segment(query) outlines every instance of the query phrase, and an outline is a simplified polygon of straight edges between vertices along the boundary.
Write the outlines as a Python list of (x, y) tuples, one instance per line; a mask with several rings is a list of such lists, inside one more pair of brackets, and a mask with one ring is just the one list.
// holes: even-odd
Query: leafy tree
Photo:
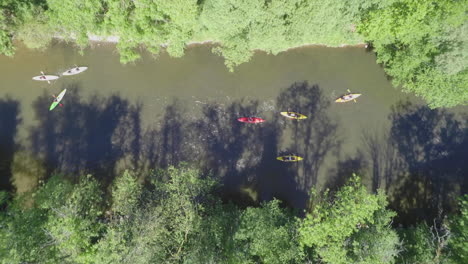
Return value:
[(237, 65), (250, 60), (254, 50), (261, 50), (269, 53), (276, 54), (289, 48), (305, 44), (322, 44), (332, 46), (338, 46), (342, 44), (355, 44), (361, 42), (361, 37), (353, 32), (353, 15), (347, 11), (345, 2), (337, 0), (330, 0), (325, 2), (316, 0), (307, 1), (295, 0), (275, 0), (271, 1), (261, 0), (208, 0), (203, 3), (203, 7), (200, 17), (200, 26), (196, 34), (212, 40), (220, 42), (220, 46), (213, 49), (226, 59), (225, 63), (231, 70)]
[(246, 254), (247, 260), (242, 260), (243, 263), (256, 263), (259, 261), (262, 263), (300, 263), (304, 256), (297, 240), (298, 235), (297, 228), (297, 223), (292, 216), (283, 210), (280, 206), (278, 200), (274, 200), (270, 202), (263, 204), (261, 208), (248, 208), (241, 214), (239, 227), (234, 236), (234, 239), (240, 252)]
[[(126, 215), (116, 215), (112, 218), (107, 232), (97, 245), (97, 258), (100, 263), (177, 263), (183, 260), (188, 250), (191, 240), (196, 240), (200, 233), (203, 213), (205, 212), (205, 202), (209, 201), (209, 192), (215, 182), (209, 179), (201, 179), (198, 171), (184, 167), (177, 169), (172, 167), (165, 171), (159, 171), (153, 175), (152, 182), (154, 190), (146, 193), (146, 202)], [(114, 201), (121, 201), (119, 197), (135, 197), (135, 187), (129, 188), (122, 186), (122, 182), (134, 182), (125, 175), (117, 181), (113, 191)], [(131, 202), (133, 207), (138, 203)], [(113, 208), (121, 208), (115, 204)]]
[(458, 1), (444, 0), (440, 1), (424, 0), (420, 1), (412, 0), (400, 0), (389, 6), (375, 9), (363, 15), (362, 22), (358, 28), (360, 33), (373, 44), (377, 53), (378, 62), (383, 63), (388, 74), (393, 77), (394, 86), (402, 86), (404, 90), (415, 93), (425, 98), (431, 107), (452, 106), (468, 103), (468, 75), (467, 64), (463, 60), (466, 55), (466, 33), (461, 33), (466, 29), (468, 6), (465, 1)]
[(14, 55), (14, 47), (12, 43), (12, 40), (18, 30), (21, 30), (24, 24), (30, 22), (34, 16), (44, 11), (43, 10), (42, 1), (24, 0), (4, 0), (0, 2), (0, 54), (4, 54), (10, 56)]
[(46, 47), (50, 42), (52, 40), (53, 34), (50, 26), (43, 10), (37, 7), (34, 12), (27, 17), (24, 22), (19, 28), (16, 33), (17, 39), (22, 41), (28, 48), (35, 49), (42, 49)]
[(117, 214), (126, 215), (131, 215), (134, 210), (137, 209), (139, 201), (141, 197), (142, 193), (142, 185), (137, 182), (137, 179), (132, 176), (129, 171), (125, 171), (122, 176), (119, 177), (115, 180), (112, 191), (112, 211)]
[(0, 232), (2, 243), (0, 250), (3, 263), (15, 263), (34, 262), (45, 263), (56, 262), (89, 263), (92, 252), (92, 243), (99, 235), (103, 225), (97, 220), (101, 213), (101, 206), (102, 196), (97, 183), (91, 176), (82, 177), (79, 183), (74, 185), (60, 176), (53, 176), (33, 194), (27, 194), (20, 196), (11, 203), (8, 208), (8, 213), (4, 219), (5, 221)]
[(120, 36), (120, 40), (117, 46), (121, 53), (121, 61), (125, 63), (137, 59), (139, 56), (136, 50), (141, 44), (145, 45), (148, 50), (156, 55), (159, 53), (161, 45), (165, 45), (169, 54), (176, 57), (181, 57), (184, 53), (185, 44), (190, 41), (197, 21), (198, 11), (197, 0), (161, 0), (155, 1), (149, 0), (133, 1), (105, 0), (105, 4), (108, 8), (105, 16), (104, 23), (105, 29), (108, 33)]
[(433, 226), (429, 226), (425, 223), (421, 223), (416, 226), (400, 230), (403, 241), (404, 250), (398, 260), (399, 263), (420, 263), (431, 264), (448, 263), (448, 250), (447, 246), (451, 235), (450, 231), (444, 223), (437, 227), (435, 222)]
[(0, 54), (4, 54), (8, 56), (12, 56), (13, 54), (14, 49), (11, 38), (11, 34), (12, 34), (9, 29), (9, 26), (3, 13), (4, 12), (0, 12)]
[(207, 208), (207, 214), (204, 216), (198, 238), (190, 241), (189, 249), (184, 259), (185, 263), (235, 263), (243, 260), (247, 260), (246, 256), (241, 254), (238, 246), (233, 239), (235, 233), (238, 229), (240, 215), (242, 211), (236, 206), (232, 204), (222, 205), (219, 201), (210, 208)]
[(366, 189), (362, 186), (358, 177), (354, 176), (349, 183), (336, 193), (333, 200), (325, 193), (322, 199), (313, 191), (311, 197), (311, 207), (309, 212), (299, 228), (301, 244), (311, 249), (318, 258), (327, 263), (393, 263), (395, 257), (398, 252), (397, 248), (399, 241), (396, 235), (389, 225), (394, 213), (385, 209), (387, 203), (385, 195), (381, 193), (375, 194), (369, 194)]
[[(49, 243), (57, 252), (57, 258), (76, 263), (89, 263), (93, 253), (93, 241), (98, 238), (103, 227), (99, 219), (102, 215), (102, 195), (99, 184), (91, 175), (80, 177), (78, 184), (72, 185), (56, 178), (47, 182), (44, 188), (39, 189), (37, 196), (38, 207), (48, 210), (49, 216), (43, 230), (47, 234)], [(48, 191), (52, 189), (53, 193)]]
[(76, 38), (76, 42), (81, 46), (86, 46), (88, 43), (88, 35), (91, 33), (95, 33), (99, 32), (103, 18), (104, 8), (104, 3), (100, 0), (47, 0), (48, 11), (46, 11), (51, 27), (61, 36), (67, 38)]
[(9, 204), (6, 212), (0, 212), (0, 263), (8, 264), (13, 263), (35, 263), (45, 262), (48, 260), (53, 260), (55, 255), (54, 251), (47, 242), (47, 236), (43, 230), (47, 217), (47, 212), (38, 208), (28, 208), (28, 201), (27, 194), (16, 198)]
[(449, 242), (450, 260), (454, 263), (464, 263), (468, 262), (468, 195), (464, 195), (460, 200), (459, 204), (460, 208), (460, 214), (456, 215), (452, 217), (450, 226), (451, 232), (451, 238)]

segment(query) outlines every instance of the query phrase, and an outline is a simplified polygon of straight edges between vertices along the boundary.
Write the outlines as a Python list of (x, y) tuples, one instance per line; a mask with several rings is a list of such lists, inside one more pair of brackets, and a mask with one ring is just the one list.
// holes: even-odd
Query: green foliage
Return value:
[(6, 19), (3, 13), (4, 12), (0, 12), (0, 54), (3, 54), (8, 56), (12, 56), (14, 53), (14, 48), (12, 44), (11, 35), (12, 33), (8, 30), (9, 26), (6, 21)]
[[(360, 263), (392, 263), (397, 251), (398, 238), (388, 226), (394, 213), (386, 210), (387, 203), (385, 194), (379, 193), (375, 195), (367, 192), (366, 188), (362, 186), (358, 177), (354, 176), (350, 182), (336, 193), (332, 201), (325, 192), (325, 199), (314, 203), (299, 229), (301, 235), (300, 240), (301, 244), (311, 248), (324, 263), (349, 263), (353, 261)], [(388, 237), (379, 237), (385, 233)], [(372, 245), (383, 245), (378, 247)]]
[[(102, 193), (98, 184), (95, 179), (89, 175), (81, 177), (79, 183), (70, 188), (70, 184), (59, 180), (55, 180), (46, 184), (45, 188), (39, 190), (38, 195), (41, 197), (39, 207), (48, 209), (49, 213), (49, 217), (44, 226), (44, 230), (47, 235), (50, 242), (57, 251), (56, 257), (62, 259), (69, 259), (76, 263), (88, 263), (90, 255), (92, 254), (92, 243), (98, 236), (103, 226), (98, 220), (102, 213)], [(55, 194), (46, 198), (48, 189), (58, 190)], [(55, 186), (49, 186), (52, 184), (58, 184)]]
[(115, 213), (125, 215), (129, 215), (137, 208), (139, 200), (141, 196), (142, 190), (142, 186), (137, 181), (137, 179), (132, 176), (129, 171), (125, 171), (122, 176), (119, 177), (115, 180), (112, 191), (112, 200), (113, 198), (112, 207), (112, 211)]
[(7, 213), (0, 213), (0, 263), (8, 264), (13, 263), (43, 263), (54, 259), (54, 250), (50, 246), (48, 238), (43, 229), (47, 220), (47, 214), (44, 210), (37, 208), (28, 208), (26, 195), (16, 198), (13, 202), (9, 204)]
[(17, 31), (17, 38), (23, 42), (28, 48), (35, 49), (43, 49), (49, 44), (52, 39), (53, 35), (51, 31), (50, 27), (47, 23), (44, 13), (34, 14), (34, 17), (28, 17), (27, 21), (25, 21)]
[(36, 2), (32, 0), (4, 0), (0, 2), (0, 54), (4, 54), (11, 57), (14, 53), (14, 47), (12, 43), (12, 40), (18, 30), (33, 17), (38, 13), (42, 12), (43, 8), (40, 2)]
[(241, 253), (238, 246), (235, 242), (233, 238), (238, 228), (241, 211), (234, 204), (223, 205), (219, 202), (207, 210), (207, 214), (202, 221), (198, 238), (190, 241), (189, 249), (186, 253), (185, 262), (188, 263), (237, 263), (247, 259), (246, 255)]
[(275, 54), (293, 47), (305, 44), (319, 44), (333, 46), (338, 46), (342, 44), (355, 44), (361, 42), (360, 37), (353, 32), (353, 16), (347, 12), (345, 2), (337, 0), (324, 1), (276, 0), (271, 1), (259, 0), (241, 0), (237, 1), (227, 0), (206, 0), (203, 5), (203, 9), (200, 15), (200, 27), (196, 34), (221, 43), (220, 47), (215, 48), (215, 51), (222, 55), (226, 60), (226, 65), (232, 70), (235, 66), (248, 61), (252, 55), (254, 50), (260, 50)]
[(468, 263), (468, 195), (464, 195), (460, 200), (459, 204), (460, 210), (460, 214), (455, 216), (451, 220), (451, 238), (449, 242), (450, 258), (453, 263)]
[(7, 201), (9, 196), (7, 192), (5, 191), (0, 191), (0, 207), (1, 207), (6, 204)]
[(387, 210), (380, 210), (374, 214), (375, 223), (371, 225), (360, 225), (360, 230), (352, 235), (347, 245), (348, 256), (352, 261), (352, 263), (366, 263), (370, 264), (385, 263), (394, 263), (396, 258), (400, 252), (401, 245), (400, 244), (400, 239), (398, 235), (390, 226), (391, 219), (396, 215), (392, 212)]
[(240, 223), (237, 231), (234, 236), (234, 239), (240, 252), (245, 252), (247, 259), (241, 259), (243, 263), (257, 263), (256, 259), (263, 263), (300, 263), (303, 258), (302, 251), (297, 240), (298, 233), (297, 230), (297, 223), (292, 216), (280, 207), (278, 199), (265, 204), (260, 208), (247, 208), (242, 214), (240, 218)]
[(81, 46), (84, 46), (88, 44), (88, 34), (98, 32), (101, 26), (104, 9), (103, 1), (99, 0), (47, 0), (48, 11), (47, 9), (46, 14), (48, 16), (51, 27), (61, 36), (67, 38), (76, 38), (76, 42)]
[(212, 195), (216, 183), (212, 178), (201, 175), (199, 171), (183, 166), (179, 168), (172, 167), (151, 174), (146, 185), (140, 184), (128, 170), (115, 179), (111, 187), (112, 199), (106, 202), (98, 182), (88, 174), (73, 183), (58, 175), (52, 177), (40, 185), (35, 192), (22, 194), (9, 201), (5, 211), (0, 211), (0, 263), (203, 263), (318, 263), (355, 263), (366, 264), (389, 263), (466, 263), (467, 236), (468, 196), (463, 197), (460, 203), (460, 214), (449, 217), (449, 225), (441, 224), (437, 229), (423, 223), (414, 228), (399, 229), (403, 244), (399, 242), (400, 238), (390, 225), (395, 213), (386, 209), (387, 204), (386, 197), (382, 193), (370, 194), (356, 176), (333, 196), (312, 191), (309, 210), (305, 218), (297, 218), (287, 209), (281, 207), (278, 200), (263, 203), (260, 207), (249, 207), (241, 209), (232, 204), (223, 204), (220, 199)]
[(420, 1), (412, 0), (400, 0), (387, 7), (373, 10), (363, 17), (362, 23), (359, 27), (360, 33), (373, 44), (378, 55), (378, 62), (384, 63), (386, 72), (393, 77), (393, 83), (397, 86), (403, 86), (404, 90), (415, 93), (425, 98), (431, 107), (447, 107), (468, 103), (468, 73), (466, 61), (467, 52), (466, 47), (466, 29), (468, 6), (465, 1), (456, 1), (446, 0), (440, 1), (424, 0)]
[(431, 228), (427, 224), (423, 223), (423, 224), (418, 225), (414, 228), (410, 228), (401, 230), (401, 234), (405, 249), (399, 259), (398, 263), (434, 263), (434, 259), (436, 250), (435, 244), (432, 243), (432, 235)]
[[(3, 263), (13, 263), (36, 262), (43, 263), (58, 262), (89, 263), (89, 257), (92, 253), (92, 243), (102, 230), (102, 224), (97, 220), (101, 215), (102, 194), (96, 181), (90, 176), (82, 177), (78, 184), (73, 184), (59, 176), (53, 176), (47, 183), (40, 187), (36, 193), (19, 196), (9, 207), (7, 216), (1, 230), (2, 245), (0, 250)], [(33, 205), (31, 199), (35, 199)]]
[(132, 61), (140, 57), (135, 51), (142, 43), (151, 53), (158, 55), (161, 45), (167, 45), (167, 50), (170, 55), (177, 57), (183, 56), (184, 52), (185, 44), (191, 40), (194, 29), (196, 25), (198, 13), (198, 6), (196, 0), (161, 0), (155, 1), (149, 0), (133, 1), (105, 0), (105, 3), (108, 8), (104, 20), (104, 25), (106, 32), (120, 36), (120, 40), (118, 47), (122, 54), (121, 61), (124, 63)]
[[(146, 201), (137, 207), (138, 203), (130, 202), (135, 210), (129, 210), (126, 215), (117, 215), (113, 216), (107, 232), (97, 245), (97, 258), (100, 263), (179, 263), (183, 258), (192, 240), (196, 240), (200, 233), (205, 206), (203, 202), (209, 201), (209, 191), (213, 188), (214, 181), (207, 179), (201, 179), (198, 171), (186, 168), (177, 169), (172, 167), (165, 171), (160, 171), (153, 175), (152, 181), (154, 190), (146, 194)], [(117, 204), (122, 204), (121, 198), (132, 197), (130, 200), (136, 201), (139, 188), (128, 174), (124, 175), (114, 183), (114, 201), (121, 201)], [(124, 187), (125, 182), (131, 182), (132, 187)]]

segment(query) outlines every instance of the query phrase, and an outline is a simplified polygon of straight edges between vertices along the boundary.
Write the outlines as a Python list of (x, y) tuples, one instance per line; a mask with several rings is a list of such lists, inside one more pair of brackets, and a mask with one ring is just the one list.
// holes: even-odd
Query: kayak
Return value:
[(75, 75), (83, 72), (87, 70), (89, 68), (87, 67), (75, 67), (73, 68), (72, 68), (62, 73), (62, 75), (68, 76), (71, 75)]
[(59, 76), (51, 75), (39, 75), (41, 76), (36, 76), (32, 78), (33, 80), (40, 81), (48, 81), (55, 80), (59, 78)]
[(304, 115), (296, 112), (292, 112), (288, 111), (290, 112), (280, 112), (281, 115), (291, 119), (296, 119), (298, 120), (305, 119), (308, 117)]
[(335, 102), (340, 103), (348, 102), (356, 99), (357, 98), (361, 96), (361, 94), (359, 94), (349, 93), (351, 94), (347, 94), (340, 97), (335, 100)]
[(295, 162), (303, 160), (303, 158), (298, 156), (292, 155), (284, 155), (286, 156), (281, 156), (277, 157), (277, 160), (285, 162)]
[(239, 122), (250, 123), (255, 123), (253, 124), (260, 123), (267, 121), (261, 118), (255, 117), (242, 117), (237, 119)]
[(49, 111), (52, 111), (56, 106), (60, 104), (60, 102), (63, 98), (66, 92), (66, 89), (64, 89), (54, 100), (49, 109)]

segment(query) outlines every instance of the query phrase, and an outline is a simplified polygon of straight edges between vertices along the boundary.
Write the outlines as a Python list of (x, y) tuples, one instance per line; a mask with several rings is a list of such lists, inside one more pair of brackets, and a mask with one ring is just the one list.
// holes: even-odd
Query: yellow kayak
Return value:
[(335, 100), (335, 102), (340, 103), (342, 103), (352, 101), (361, 96), (361, 94), (358, 94), (351, 93), (344, 95)]
[(280, 112), (281, 115), (288, 118), (293, 119), (302, 120), (300, 119), (305, 119), (308, 117), (304, 115), (296, 112), (292, 112), (290, 111), (288, 112)]
[(285, 162), (295, 162), (303, 160), (303, 158), (298, 156), (292, 155), (284, 155), (286, 156), (281, 156), (277, 157), (277, 160)]

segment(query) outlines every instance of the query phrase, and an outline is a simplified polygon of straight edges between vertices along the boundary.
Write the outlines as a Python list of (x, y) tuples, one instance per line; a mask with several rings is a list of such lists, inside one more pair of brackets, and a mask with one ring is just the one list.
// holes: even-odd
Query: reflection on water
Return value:
[[(361, 174), (371, 190), (384, 187), (394, 198), (392, 206), (406, 212), (419, 209), (421, 217), (428, 217), (439, 208), (451, 208), (452, 198), (466, 188), (466, 150), (468, 146), (467, 125), (460, 116), (468, 111), (429, 110), (414, 99), (392, 88), (372, 55), (359, 48), (312, 48), (292, 50), (277, 56), (257, 54), (251, 63), (239, 67), (235, 73), (228, 73), (219, 57), (209, 53), (209, 47), (201, 46), (190, 49), (184, 58), (174, 59), (162, 54), (158, 62), (147, 58), (133, 65), (121, 66), (111, 46), (88, 50), (83, 57), (77, 56), (72, 48), (57, 43), (51, 50), (38, 54), (22, 49), (14, 59), (0, 57), (0, 65), (8, 65), (0, 94), (1, 126), (1, 157), (2, 188), (12, 188), (9, 179), (13, 179), (19, 191), (55, 171), (72, 175), (83, 171), (92, 173), (108, 184), (119, 171), (130, 168), (140, 172), (143, 177), (149, 169), (188, 162), (222, 179), (224, 197), (258, 202), (276, 197), (299, 209), (306, 206), (308, 192), (312, 186), (337, 188), (354, 172)], [(29, 77), (39, 70), (61, 69), (74, 63), (91, 67), (86, 73), (68, 78), (62, 78), (50, 85), (35, 83)], [(349, 89), (363, 94), (358, 103), (336, 104), (332, 100)], [(51, 95), (67, 88), (64, 107), (48, 112)], [(276, 157), (282, 154), (296, 154), (304, 157), (304, 161), (290, 164), (277, 161)], [(308, 116), (306, 120), (290, 120), (280, 116), (279, 111), (298, 111)], [(235, 120), (240, 116), (258, 116), (268, 120), (261, 124), (245, 124)]]

